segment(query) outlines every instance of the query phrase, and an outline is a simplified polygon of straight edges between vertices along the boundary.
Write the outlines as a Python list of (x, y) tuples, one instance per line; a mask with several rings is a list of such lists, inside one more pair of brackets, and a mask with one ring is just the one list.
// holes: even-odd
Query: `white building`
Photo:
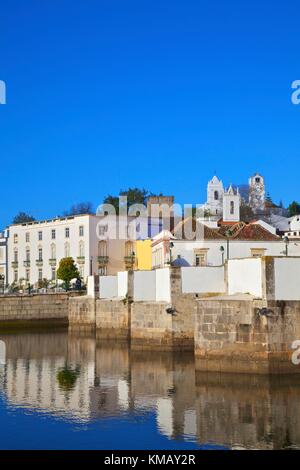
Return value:
[[(182, 237), (182, 227), (175, 228), (174, 232), (168, 236), (166, 232), (162, 233), (153, 239), (152, 250), (153, 267), (158, 268), (166, 266), (170, 264), (170, 258), (174, 261), (180, 259), (182, 266), (219, 266), (223, 264), (226, 259), (244, 258), (266, 256), (284, 256), (286, 252), (286, 246), (284, 240), (267, 230), (259, 224), (255, 223), (246, 224), (242, 222), (228, 224), (224, 223), (217, 229), (213, 229), (194, 221), (193, 229), (196, 233), (196, 224), (203, 225), (197, 232), (202, 234), (201, 238), (192, 240)], [(290, 242), (288, 252), (289, 256), (300, 256), (300, 244)]]
[(239, 222), (240, 220), (240, 205), (241, 203), (238, 188), (235, 192), (231, 184), (229, 188), (223, 195), (223, 221), (226, 222)]
[(0, 275), (2, 278), (2, 284), (6, 285), (7, 284), (8, 274), (8, 260), (7, 235), (7, 231), (3, 231), (5, 232), (0, 232)]
[(75, 261), (81, 276), (84, 281), (90, 273), (98, 273), (97, 255), (98, 245), (96, 229), (99, 218), (92, 215), (77, 215), (60, 218), (55, 218), (50, 220), (30, 222), (18, 225), (11, 225), (8, 229), (8, 284), (23, 281), (35, 285), (40, 280), (46, 279), (55, 281), (57, 268), (61, 259), (67, 257), (72, 257)]
[(264, 178), (258, 173), (257, 173), (250, 177), (249, 182), (249, 204), (255, 213), (263, 212), (265, 209), (265, 185)]
[(223, 184), (221, 180), (220, 181), (216, 175), (208, 182), (207, 189), (207, 201), (203, 208), (209, 212), (211, 216), (218, 216), (222, 214), (222, 209), (224, 190)]
[(286, 236), (290, 239), (300, 239), (300, 215), (296, 215), (296, 216), (290, 218), (288, 221), (289, 228), (285, 232), (285, 236)]

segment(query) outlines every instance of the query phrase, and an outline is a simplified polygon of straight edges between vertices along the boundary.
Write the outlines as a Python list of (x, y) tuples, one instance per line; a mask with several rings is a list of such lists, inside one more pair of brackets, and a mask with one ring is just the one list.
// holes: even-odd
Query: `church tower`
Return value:
[(222, 205), (224, 190), (223, 184), (221, 180), (219, 180), (217, 176), (215, 176), (208, 182), (207, 191), (207, 198), (206, 209), (209, 210), (211, 215), (213, 216), (222, 214)]
[(231, 184), (228, 190), (228, 191), (224, 193), (223, 198), (223, 221), (226, 222), (239, 222), (240, 220), (240, 206), (241, 200), (240, 195), (238, 189), (235, 192)]
[(255, 213), (259, 213), (265, 211), (265, 185), (264, 178), (258, 173), (257, 173), (251, 177), (250, 176), (249, 183), (249, 204), (252, 209)]

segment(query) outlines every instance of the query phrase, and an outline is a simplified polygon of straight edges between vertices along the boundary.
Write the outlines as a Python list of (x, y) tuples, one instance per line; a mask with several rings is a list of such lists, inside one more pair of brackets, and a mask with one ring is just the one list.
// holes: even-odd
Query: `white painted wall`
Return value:
[(218, 267), (185, 267), (181, 268), (182, 278), (182, 293), (208, 293), (212, 292), (217, 293), (225, 293), (226, 289), (225, 285), (224, 272), (224, 266)]
[(118, 280), (117, 276), (100, 276), (99, 279), (99, 287), (100, 293), (99, 295), (100, 299), (108, 299), (117, 298), (118, 296)]
[(228, 265), (228, 291), (229, 295), (240, 293), (248, 293), (256, 297), (261, 298), (263, 294), (262, 289), (263, 282), (262, 277), (262, 260), (259, 258), (251, 258), (247, 259), (243, 259), (229, 260)]
[(162, 268), (164, 269), (159, 269), (155, 271), (154, 271), (156, 275), (156, 301), (163, 301), (170, 302), (171, 300), (171, 296), (170, 275), (170, 269), (168, 268)]
[(278, 258), (274, 260), (275, 291), (275, 300), (281, 300), (300, 301), (300, 258)]
[(134, 301), (156, 301), (156, 271), (134, 271)]
[(127, 271), (117, 272), (117, 281), (118, 297), (122, 297), (125, 298), (128, 292), (128, 273)]

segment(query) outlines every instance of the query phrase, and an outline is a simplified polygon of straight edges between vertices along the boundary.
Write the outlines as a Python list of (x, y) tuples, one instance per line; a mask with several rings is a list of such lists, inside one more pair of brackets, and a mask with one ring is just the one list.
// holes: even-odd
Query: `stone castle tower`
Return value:
[(259, 213), (265, 211), (265, 184), (264, 179), (259, 173), (255, 173), (249, 180), (249, 204), (252, 209), (255, 213)]

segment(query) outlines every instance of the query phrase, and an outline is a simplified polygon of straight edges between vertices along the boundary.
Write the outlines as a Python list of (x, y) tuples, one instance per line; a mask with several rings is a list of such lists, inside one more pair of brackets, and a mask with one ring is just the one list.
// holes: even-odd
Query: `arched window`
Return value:
[(85, 242), (81, 241), (79, 243), (79, 257), (84, 257), (84, 243)]
[(214, 200), (219, 200), (219, 195), (218, 191), (215, 191), (214, 194)]
[(132, 242), (131, 241), (127, 241), (125, 244), (125, 256), (132, 256), (132, 255), (134, 251), (134, 246)]
[(234, 213), (234, 201), (231, 201), (230, 204), (230, 214), (233, 215)]
[(70, 246), (68, 242), (66, 242), (64, 246), (65, 255), (65, 259), (66, 258), (70, 257)]
[(56, 246), (53, 242), (51, 245), (51, 259), (56, 259)]
[(106, 241), (102, 240), (103, 241), (99, 241), (98, 246), (98, 256), (108, 256), (108, 246)]

